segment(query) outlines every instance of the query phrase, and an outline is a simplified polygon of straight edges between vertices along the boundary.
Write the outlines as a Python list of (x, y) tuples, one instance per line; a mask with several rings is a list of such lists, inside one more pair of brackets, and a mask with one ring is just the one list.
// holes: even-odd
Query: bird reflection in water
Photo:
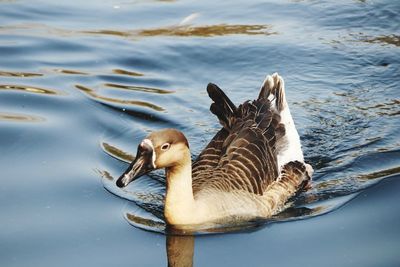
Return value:
[(168, 267), (189, 267), (193, 266), (194, 245), (195, 237), (191, 235), (171, 235), (166, 235), (166, 249), (168, 260)]

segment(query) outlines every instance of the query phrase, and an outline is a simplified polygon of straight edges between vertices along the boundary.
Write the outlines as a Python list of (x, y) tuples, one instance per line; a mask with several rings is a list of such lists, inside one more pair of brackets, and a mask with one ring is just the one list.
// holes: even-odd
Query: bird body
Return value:
[(248, 221), (257, 218), (268, 218), (279, 212), (290, 197), (303, 188), (312, 177), (312, 167), (304, 162), (300, 139), (294, 124), (286, 99), (283, 79), (276, 73), (264, 80), (258, 99), (251, 101), (246, 101), (237, 108), (218, 86), (210, 83), (207, 88), (208, 93), (213, 102), (210, 109), (218, 118), (222, 126), (207, 146), (192, 164), (188, 142), (182, 133), (174, 129), (166, 129), (152, 133), (142, 141), (138, 148), (137, 156), (135, 160), (118, 180), (116, 185), (123, 187), (136, 178), (154, 169), (166, 168), (166, 190), (164, 214), (167, 223), (176, 227), (191, 225), (198, 225), (219, 222)]

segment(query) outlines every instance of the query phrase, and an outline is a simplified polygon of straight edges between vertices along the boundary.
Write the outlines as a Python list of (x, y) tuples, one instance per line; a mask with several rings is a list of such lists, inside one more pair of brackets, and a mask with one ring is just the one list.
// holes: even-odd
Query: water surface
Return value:
[[(1, 168), (0, 203), (1, 219), (0, 242), (0, 265), (5, 266), (102, 266), (106, 265), (157, 266), (191, 264), (202, 266), (399, 266), (400, 232), (399, 228), (400, 110), (399, 86), (400, 82), (400, 4), (396, 1), (231, 1), (227, 2), (203, 1), (66, 1), (0, 1), (0, 134)], [(280, 223), (269, 223), (234, 234), (205, 235), (194, 237), (168, 237), (133, 227), (139, 217), (141, 225), (156, 221), (163, 190), (162, 172), (151, 179), (146, 177), (129, 186), (126, 192), (113, 190), (112, 177), (118, 177), (134, 154), (139, 141), (151, 131), (167, 127), (179, 128), (189, 139), (194, 158), (219, 128), (218, 121), (208, 110), (210, 103), (205, 88), (208, 82), (217, 83), (237, 104), (256, 95), (265, 75), (278, 71), (285, 79), (289, 103), (303, 143), (306, 158), (315, 168), (313, 189), (294, 198), (290, 208), (275, 218)], [(151, 230), (164, 230), (161, 225), (149, 225)]]

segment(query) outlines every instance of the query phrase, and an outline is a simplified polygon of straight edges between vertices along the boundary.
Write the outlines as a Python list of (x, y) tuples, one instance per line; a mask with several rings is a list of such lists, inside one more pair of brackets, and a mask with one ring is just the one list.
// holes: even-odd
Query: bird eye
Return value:
[(170, 144), (168, 143), (166, 143), (161, 146), (161, 150), (164, 151), (168, 150), (170, 148)]

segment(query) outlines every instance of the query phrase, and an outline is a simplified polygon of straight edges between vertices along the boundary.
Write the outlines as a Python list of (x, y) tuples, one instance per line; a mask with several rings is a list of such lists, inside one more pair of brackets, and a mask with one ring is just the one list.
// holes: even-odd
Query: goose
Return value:
[(209, 83), (206, 90), (213, 101), (209, 110), (217, 116), (222, 127), (192, 164), (191, 155), (188, 141), (182, 132), (175, 129), (164, 129), (150, 133), (138, 146), (136, 157), (126, 170), (115, 182), (118, 187), (123, 188), (139, 177), (153, 170), (164, 168), (166, 177), (166, 191), (164, 209), (164, 216), (167, 224), (178, 228), (190, 225), (199, 225), (220, 222), (242, 222), (262, 218), (267, 219), (281, 211), (289, 199), (310, 184), (313, 168), (304, 161), (299, 135), (297, 131), (286, 100), (283, 78), (276, 73), (266, 77), (261, 87), (258, 98), (252, 101), (247, 101), (237, 107), (216, 84)]

